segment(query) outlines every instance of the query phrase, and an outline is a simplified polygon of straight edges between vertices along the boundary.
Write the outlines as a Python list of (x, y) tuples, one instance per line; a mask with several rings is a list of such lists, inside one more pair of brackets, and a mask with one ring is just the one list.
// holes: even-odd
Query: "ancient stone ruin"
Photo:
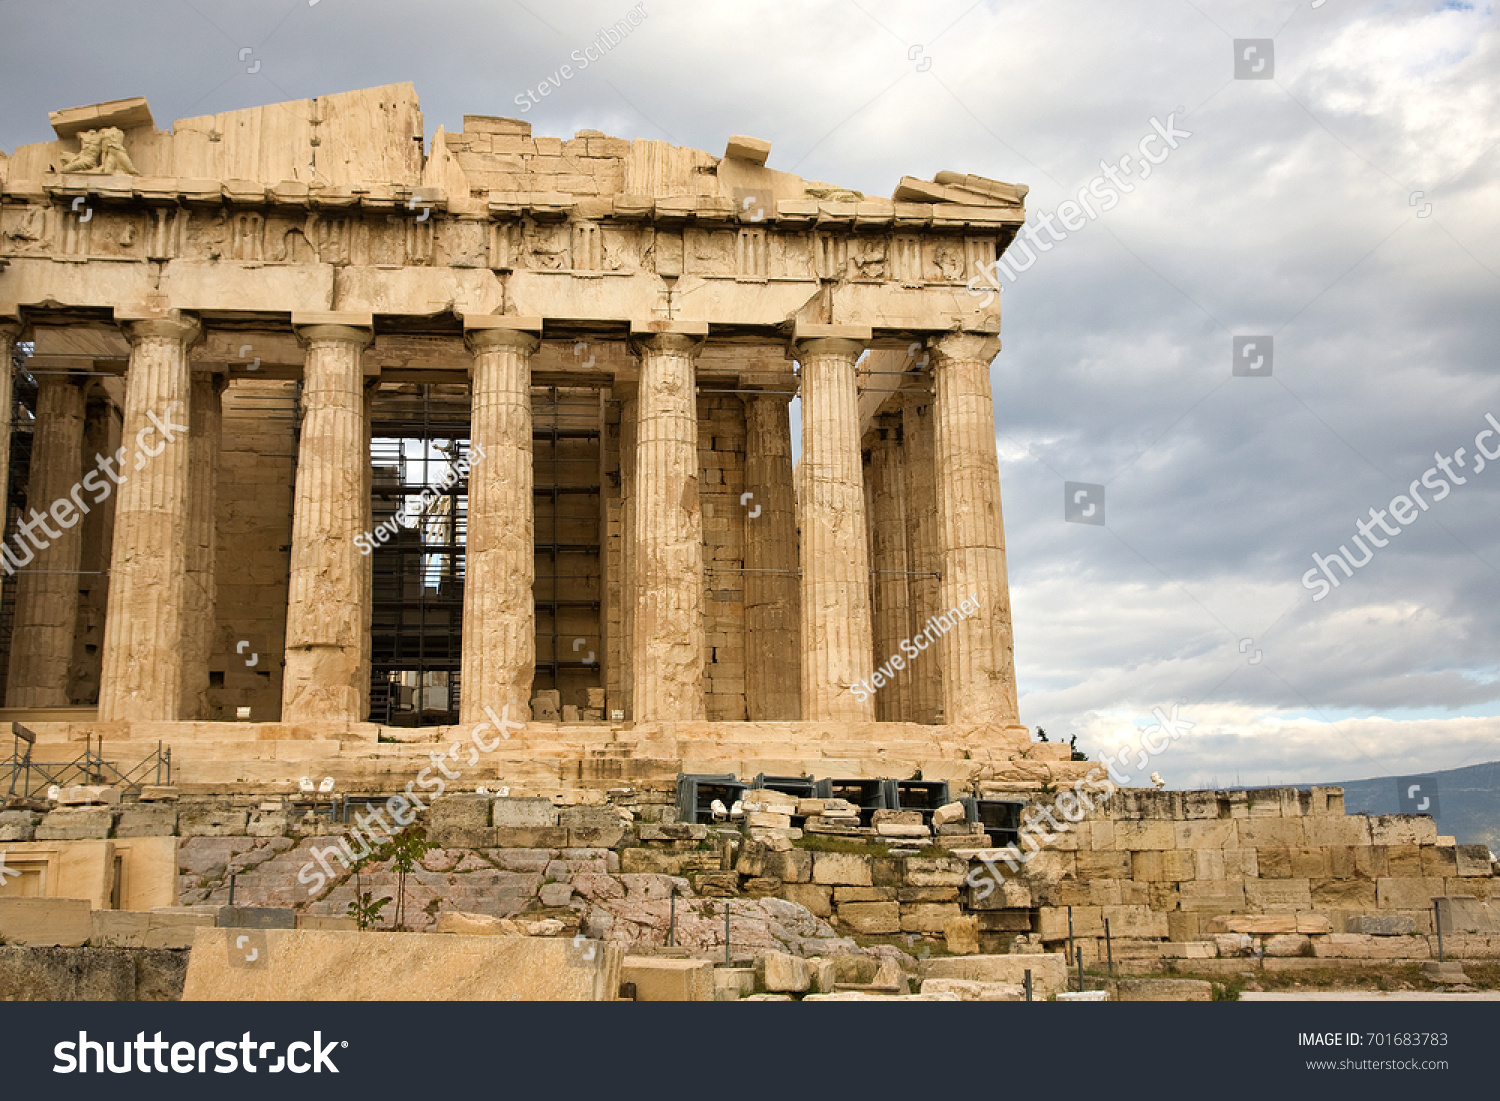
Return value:
[[(1026, 188), (949, 170), (875, 198), (769, 168), (770, 144), (732, 135), (722, 156), (651, 140), (535, 136), (517, 119), (473, 115), (427, 142), (414, 89), (397, 85), (192, 119), (158, 131), (144, 99), (53, 112), (54, 140), (0, 155), (0, 328), (9, 510), (3, 553), (0, 678), (13, 749), (0, 828), (0, 933), (14, 941), (162, 951), (164, 973), (113, 996), (203, 996), (236, 976), (184, 978), (171, 952), (246, 921), (333, 953), (366, 884), (404, 908), (406, 930), (565, 937), (536, 959), (606, 941), (583, 992), (535, 996), (613, 997), (619, 982), (680, 997), (905, 992), (915, 976), (943, 997), (1019, 997), (1018, 959), (1053, 993), (1066, 985), (1058, 947), (1153, 968), (1165, 960), (1428, 955), (1434, 896), (1448, 899), (1461, 951), (1486, 952), (1491, 863), (1417, 821), (1344, 817), (1339, 793), (1128, 792), (1019, 723), (989, 366), (999, 349), (999, 307), (965, 289), (1001, 256), (1025, 220)], [(1023, 830), (1060, 789), (1096, 796), (1033, 860)], [(434, 846), (406, 877), (360, 858), (415, 823)]]

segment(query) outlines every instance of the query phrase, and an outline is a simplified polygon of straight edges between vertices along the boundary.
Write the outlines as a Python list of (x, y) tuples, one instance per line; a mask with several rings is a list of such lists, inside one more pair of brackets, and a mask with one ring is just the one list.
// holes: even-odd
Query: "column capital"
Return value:
[(203, 337), (203, 328), (196, 315), (176, 310), (168, 310), (146, 313), (129, 313), (117, 310), (114, 318), (128, 340), (133, 345), (143, 340), (155, 338), (173, 340), (187, 346), (196, 345)]
[(369, 313), (353, 312), (293, 312), (291, 320), (293, 330), (298, 340), (304, 347), (313, 342), (332, 341), (358, 344), (362, 348), (366, 347), (373, 341), (373, 315)]
[(653, 352), (695, 356), (702, 346), (708, 334), (707, 322), (677, 321), (646, 321), (632, 320), (630, 327), (630, 343), (635, 353)]
[(1001, 350), (1001, 341), (998, 336), (978, 333), (959, 332), (946, 334), (927, 341), (927, 346), (937, 365), (952, 362), (978, 362), (987, 366)]
[(11, 303), (0, 303), (0, 338), (13, 340), (19, 337), (20, 333), (25, 329), (26, 323), (17, 306)]
[(872, 330), (869, 326), (822, 324), (798, 321), (794, 324), (792, 343), (797, 354), (835, 354), (852, 355), (856, 358), (866, 350), (872, 338)]
[(463, 320), (465, 344), (471, 353), (494, 349), (513, 348), (528, 354), (535, 352), (539, 347), (543, 323), (542, 317), (503, 316), (495, 315), (466, 315)]

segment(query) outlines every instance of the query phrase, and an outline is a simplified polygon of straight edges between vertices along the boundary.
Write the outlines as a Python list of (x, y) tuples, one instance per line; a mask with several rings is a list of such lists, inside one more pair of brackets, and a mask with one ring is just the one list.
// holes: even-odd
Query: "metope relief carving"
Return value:
[(88, 130), (80, 133), (80, 151), (62, 164), (62, 173), (76, 173), (110, 175), (120, 174), (139, 175), (124, 146), (124, 135), (120, 129), (111, 127), (98, 130)]

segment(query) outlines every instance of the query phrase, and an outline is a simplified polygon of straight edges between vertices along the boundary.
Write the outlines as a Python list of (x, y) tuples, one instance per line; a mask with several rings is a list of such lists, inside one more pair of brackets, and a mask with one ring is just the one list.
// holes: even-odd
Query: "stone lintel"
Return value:
[(706, 321), (655, 319), (632, 319), (630, 323), (630, 333), (632, 337), (670, 334), (701, 337), (706, 337), (710, 329)]
[(373, 329), (373, 314), (368, 312), (350, 311), (345, 312), (335, 311), (307, 311), (291, 313), (291, 323), (294, 329), (311, 326), (334, 325), (356, 328)]
[(868, 326), (841, 324), (824, 324), (803, 322), (799, 320), (795, 324), (792, 338), (794, 343), (817, 339), (843, 339), (868, 344), (872, 341), (872, 328)]
[(520, 316), (473, 314), (465, 314), (462, 319), (466, 336), (470, 331), (483, 330), (515, 330), (540, 334), (543, 329), (544, 319), (539, 316)]

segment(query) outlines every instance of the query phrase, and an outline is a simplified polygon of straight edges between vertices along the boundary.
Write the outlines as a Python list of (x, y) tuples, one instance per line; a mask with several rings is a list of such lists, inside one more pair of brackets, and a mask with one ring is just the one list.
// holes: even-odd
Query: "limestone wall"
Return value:
[[(1450, 952), (1467, 959), (1500, 957), (1500, 894), (1487, 849), (1439, 838), (1430, 819), (1417, 816), (1345, 816), (1341, 790), (1241, 792), (1118, 792), (1107, 812), (1078, 826), (1011, 872), (999, 851), (972, 849), (973, 838), (940, 833), (923, 841), (791, 834), (780, 831), (678, 823), (669, 793), (624, 788), (608, 804), (557, 806), (551, 799), (458, 795), (439, 798), (421, 818), (436, 846), (409, 882), (408, 922), (421, 931), (447, 911), (552, 920), (639, 945), (662, 943), (674, 890), (681, 900), (738, 899), (792, 938), (854, 937), (921, 955), (924, 943), (954, 951), (1056, 950), (1071, 934), (1088, 961), (1105, 958), (1104, 921), (1109, 919), (1114, 957), (1138, 968), (1168, 961), (1303, 956), (1330, 959), (1419, 960), (1434, 955), (1433, 897), (1449, 898), (1444, 937)], [(151, 905), (223, 905), (233, 884), (239, 905), (287, 907), (309, 916), (341, 917), (354, 896), (355, 882), (331, 847), (349, 827), (292, 802), (249, 797), (0, 814), (0, 834), (23, 863), (34, 850), (112, 846), (129, 876), (142, 838), (176, 836), (176, 899), (158, 897)], [(391, 893), (395, 877), (378, 865), (366, 871), (362, 889)], [(95, 907), (108, 906), (111, 892), (102, 872), (92, 887)], [(322, 851), (330, 876), (309, 875)], [(760, 902), (779, 899), (796, 907), (767, 910)], [(704, 918), (701, 936), (718, 935)]]
[(1345, 815), (1341, 788), (1220, 792), (1121, 791), (1110, 801), (1108, 816), (1084, 821), (1034, 857), (1012, 876), (1003, 860), (996, 865), (1010, 880), (976, 907), (982, 910), (1030, 904), (1037, 910), (1037, 930), (1046, 942), (1067, 938), (1069, 905), (1076, 937), (1103, 936), (1103, 919), (1110, 918), (1112, 936), (1189, 940), (1225, 929), (1225, 915), (1313, 915), (1326, 920), (1328, 932), (1344, 933), (1352, 920), (1369, 914), (1408, 918), (1415, 933), (1432, 932), (1432, 898), (1447, 895), (1489, 899), (1495, 882), (1487, 848), (1440, 838), (1430, 817)]
[(238, 707), (249, 707), (252, 721), (271, 722), (280, 718), (297, 429), (297, 384), (289, 381), (234, 380), (222, 395), (222, 440), (216, 501), (216, 604), (209, 695), (212, 719), (234, 719)]
[(702, 392), (698, 400), (700, 480), (704, 535), (706, 660), (705, 664), (707, 715), (709, 721), (744, 721), (748, 718), (746, 696), (745, 583), (745, 547), (747, 514), (754, 506), (753, 499), (741, 506), (741, 494), (754, 488), (745, 485), (746, 426), (743, 403), (737, 395)]

